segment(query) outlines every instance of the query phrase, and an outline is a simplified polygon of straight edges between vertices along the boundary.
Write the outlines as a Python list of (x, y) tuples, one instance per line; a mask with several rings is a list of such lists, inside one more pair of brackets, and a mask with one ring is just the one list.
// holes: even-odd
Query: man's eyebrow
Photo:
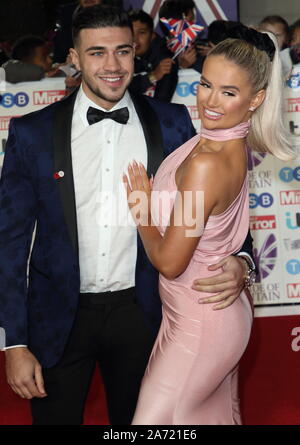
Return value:
[[(222, 85), (221, 88), (224, 89), (233, 89), (237, 91), (239, 91), (241, 90), (237, 87), (233, 85)], [(208, 82), (210, 81), (206, 79), (205, 76), (202, 75), (201, 78), (203, 80), (209, 84), (211, 84), (211, 82)]]
[[(107, 49), (107, 47), (101, 46), (91, 46), (86, 49), (85, 52), (92, 51), (102, 51)], [(123, 45), (118, 45), (115, 49), (115, 50), (126, 49), (124, 48), (129, 48), (133, 49), (133, 45), (129, 44), (121, 44)]]

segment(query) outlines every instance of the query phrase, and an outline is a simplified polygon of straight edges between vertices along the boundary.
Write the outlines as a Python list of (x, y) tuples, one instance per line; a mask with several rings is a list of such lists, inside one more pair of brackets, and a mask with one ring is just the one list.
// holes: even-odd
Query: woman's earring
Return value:
[(251, 112), (255, 111), (255, 107), (251, 107), (250, 106), (249, 111), (253, 111)]

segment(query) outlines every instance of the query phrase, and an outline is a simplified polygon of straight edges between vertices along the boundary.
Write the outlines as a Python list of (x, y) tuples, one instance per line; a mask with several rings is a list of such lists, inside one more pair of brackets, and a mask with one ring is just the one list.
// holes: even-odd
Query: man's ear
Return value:
[(74, 64), (77, 70), (80, 71), (81, 71), (80, 63), (79, 60), (79, 56), (77, 50), (74, 48), (70, 48), (69, 53), (71, 58), (72, 64)]
[(256, 109), (264, 102), (266, 95), (266, 90), (264, 89), (262, 89), (255, 94), (250, 103), (250, 108)]

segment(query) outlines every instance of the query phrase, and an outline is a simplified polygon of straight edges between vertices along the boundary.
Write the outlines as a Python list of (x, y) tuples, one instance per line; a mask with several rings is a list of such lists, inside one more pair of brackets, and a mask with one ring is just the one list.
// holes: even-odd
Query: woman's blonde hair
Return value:
[(284, 126), (283, 121), (283, 89), (284, 85), (281, 70), (281, 64), (277, 41), (275, 37), (270, 33), (266, 33), (274, 43), (275, 51), (272, 62), (266, 51), (259, 49), (251, 43), (245, 40), (233, 38), (229, 38), (221, 42), (214, 47), (209, 54), (209, 56), (218, 55), (223, 55), (227, 60), (232, 61), (247, 71), (253, 90), (254, 94), (261, 90), (266, 90), (266, 96), (264, 101), (254, 112), (251, 119), (251, 125), (247, 139), (248, 145), (255, 151), (271, 153), (282, 160), (290, 160), (296, 158), (296, 151), (290, 142), (288, 132)]

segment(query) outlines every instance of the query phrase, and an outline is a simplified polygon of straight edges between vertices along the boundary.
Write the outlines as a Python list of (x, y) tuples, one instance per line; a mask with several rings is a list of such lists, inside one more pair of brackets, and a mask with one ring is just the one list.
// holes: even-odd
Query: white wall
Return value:
[(291, 24), (300, 18), (300, 0), (239, 0), (240, 19), (244, 24), (249, 25), (254, 25), (258, 24), (263, 17), (267, 15), (280, 15), (287, 20), (288, 23)]

